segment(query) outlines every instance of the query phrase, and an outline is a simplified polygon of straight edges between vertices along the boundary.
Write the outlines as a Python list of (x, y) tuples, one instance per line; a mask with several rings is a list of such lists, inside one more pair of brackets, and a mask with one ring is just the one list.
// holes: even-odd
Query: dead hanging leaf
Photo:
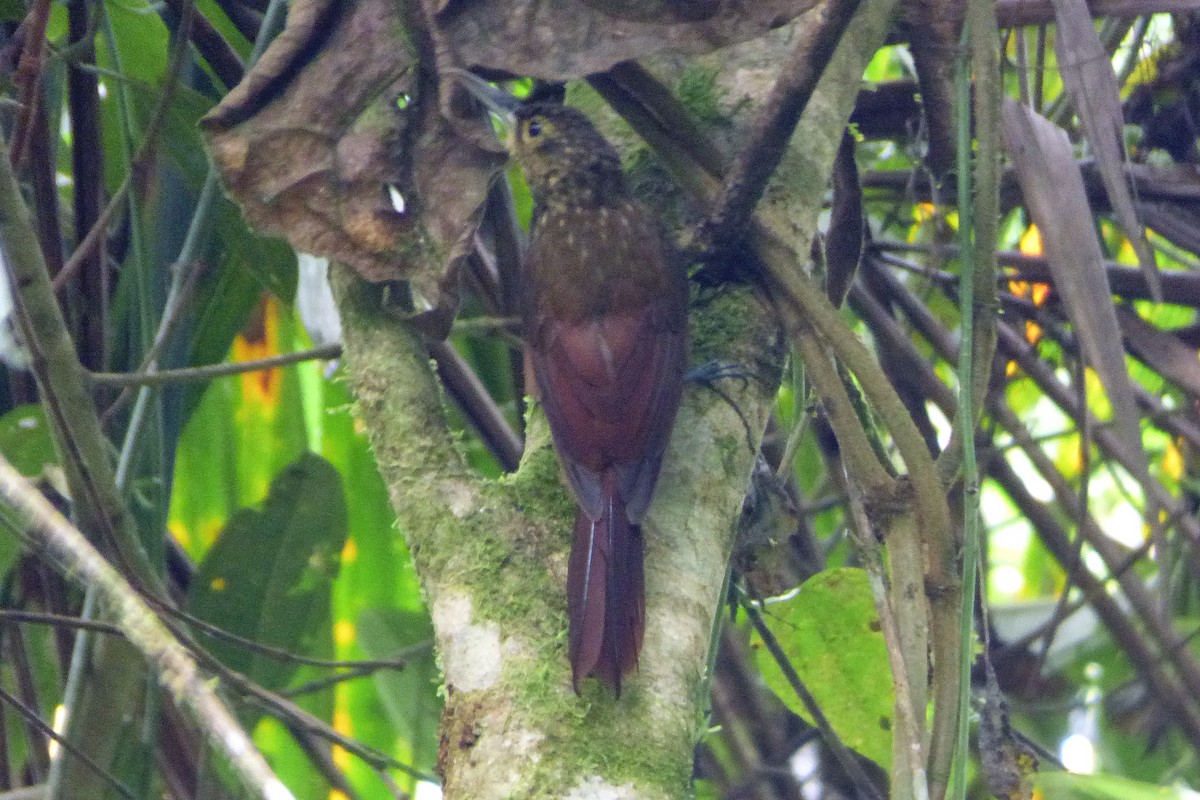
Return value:
[(1171, 200), (1162, 202), (1139, 202), (1137, 205), (1139, 213), (1151, 229), (1178, 247), (1188, 252), (1200, 252), (1200, 201), (1185, 199), (1178, 201)]
[(844, 134), (835, 160), (832, 180), (833, 194), (828, 231), (825, 241), (826, 263), (826, 293), (836, 307), (843, 303), (861, 264), (864, 247), (866, 225), (863, 210), (863, 194), (855, 157), (855, 140), (848, 130)]
[(290, 6), (287, 26), (244, 80), (203, 121), (212, 154), (228, 190), (255, 226), (286, 238), (296, 249), (348, 263), (367, 280), (408, 279), (435, 306), (453, 280), (446, 277), (454, 263), (468, 251), (479, 211), (499, 157), (446, 123), (439, 110), (436, 86), (418, 68), (415, 54), (402, 36), (409, 23), (402, 15), (403, 5), (389, 0), (298, 0)]
[(1138, 217), (1129, 183), (1126, 177), (1122, 133), (1124, 122), (1118, 86), (1111, 62), (1099, 41), (1086, 0), (1053, 0), (1056, 24), (1055, 46), (1063, 82), (1075, 108), (1093, 153), (1114, 213), (1120, 226), (1133, 245), (1153, 298), (1161, 303), (1162, 291), (1154, 255)]
[(483, 68), (553, 80), (568, 80), (605, 70), (617, 63), (661, 52), (696, 55), (759, 37), (817, 5), (817, 0), (660, 0), (653, 2), (624, 0), (425, 0), (425, 4), (435, 18), (434, 33), (442, 63)]
[(618, 18), (630, 19), (691, 22), (709, 19), (719, 11), (722, 5), (721, 0), (582, 0), (585, 4), (592, 8)]
[(1027, 208), (1041, 233), (1055, 288), (1061, 296), (1088, 364), (1096, 370), (1112, 405), (1115, 427), (1133, 463), (1146, 471), (1146, 458), (1141, 442), (1138, 410), (1125, 363), (1125, 352), (1100, 245), (1096, 235), (1082, 177), (1065, 131), (1016, 101), (1005, 98), (1002, 117), (1004, 143), (1014, 164)]
[(1197, 350), (1181, 341), (1176, 335), (1158, 328), (1143, 319), (1132, 308), (1122, 307), (1118, 309), (1119, 323), (1133, 353), (1157, 372), (1196, 398), (1200, 398), (1200, 361), (1197, 357)]

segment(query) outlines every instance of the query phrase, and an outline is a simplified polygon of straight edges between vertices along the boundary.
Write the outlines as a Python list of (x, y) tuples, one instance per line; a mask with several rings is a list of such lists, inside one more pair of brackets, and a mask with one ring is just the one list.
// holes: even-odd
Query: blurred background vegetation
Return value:
[[(434, 797), (440, 703), (430, 624), (415, 574), (337, 363), (336, 332), (317, 307), (321, 282), (303, 278), (291, 247), (251, 231), (237, 207), (215, 190), (197, 122), (238, 80), (271, 9), (261, 0), (84, 1), (0, 1), (0, 121), (68, 327), (117, 464), (117, 481), (148, 553), (201, 642), (227, 671), (218, 680), (275, 770), (298, 797)], [(1155, 786), (1200, 786), (1200, 714), (1198, 541), (1196, 461), (1200, 440), (1200, 272), (1200, 17), (1193, 4), (1131, 1), (1089, 20), (1121, 92), (1127, 177), (1160, 272), (1160, 301), (1105, 191), (1104, 163), (1063, 91), (1052, 6), (998, 4), (1005, 91), (1072, 135), (1124, 340), (1098, 343), (1127, 363), (1148, 470), (1122, 446), (1102, 381), (1082, 363), (1080, 333), (1012, 168), (1001, 182), (998, 366), (977, 441), (982, 474), (983, 598), (977, 622), (1022, 751), (1036, 756), (1044, 772), (1105, 773), (1089, 782), (1047, 774), (1037, 790), (1047, 797), (1161, 797)], [(845, 314), (873, 347), (935, 452), (948, 441), (958, 321), (955, 197), (939, 183), (947, 157), (936, 135), (952, 112), (932, 90), (910, 18), (870, 63), (851, 126), (867, 241)], [(755, 588), (788, 598), (768, 607), (771, 629), (847, 744), (886, 768), (891, 736), (877, 724), (892, 702), (882, 639), (839, 639), (854, 621), (872, 625), (873, 609), (848, 606), (836, 586), (857, 563), (847, 534), (846, 494), (837, 455), (797, 361), (785, 377), (765, 452), (780, 480), (753, 501), (733, 569)], [(724, 632), (713, 678), (712, 727), (696, 752), (700, 796), (715, 798), (834, 798), (854, 795), (795, 704), (780, 668), (735, 616)], [(53, 768), (51, 734), (79, 677), (70, 672), (85, 597), (4, 530), (0, 539), (0, 799), (45, 783)], [(102, 783), (114, 797), (225, 797), (202, 748), (189, 745), (160, 703), (146, 702), (135, 725), (113, 723), (125, 738)], [(64, 509), (70, 505), (45, 410), (19, 345), (6, 339), (0, 394), (0, 451)], [(478, 377), (513, 432), (524, 426), (519, 342), (472, 285), (448, 357)], [(473, 465), (485, 475), (502, 475), (513, 453), (480, 432), (477, 408), (461, 402), (450, 409)], [(293, 354), (298, 363), (214, 377), (194, 368)], [(977, 757), (969, 796), (990, 796)], [(530, 203), (514, 174), (517, 210), (527, 225)], [(186, 370), (150, 382), (149, 370)], [(988, 696), (981, 666), (977, 699)]]

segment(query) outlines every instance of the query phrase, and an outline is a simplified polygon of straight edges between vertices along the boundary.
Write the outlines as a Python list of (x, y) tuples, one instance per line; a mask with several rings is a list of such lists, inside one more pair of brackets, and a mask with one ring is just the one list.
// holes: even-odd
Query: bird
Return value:
[(623, 678), (637, 669), (645, 625), (643, 521), (652, 500), (682, 393), (688, 354), (688, 282), (686, 272), (660, 221), (630, 192), (617, 152), (581, 111), (556, 102), (527, 102), (512, 110), (506, 148), (523, 172), (533, 200), (529, 244), (521, 278), (521, 312), (528, 359), (560, 462), (577, 504), (567, 576), (568, 654), (576, 693), (583, 679), (593, 675), (619, 695)]
[(637, 668), (644, 632), (644, 544), (641, 524), (652, 500), (681, 395), (687, 358), (687, 280), (659, 221), (630, 193), (616, 151), (580, 111), (561, 104), (534, 103), (517, 107), (508, 146), (523, 171), (535, 204), (520, 297), (526, 345), (538, 392), (557, 452), (578, 505), (568, 566), (567, 593), (570, 623), (568, 650), (576, 692), (582, 678), (593, 675), (619, 695), (623, 677)]

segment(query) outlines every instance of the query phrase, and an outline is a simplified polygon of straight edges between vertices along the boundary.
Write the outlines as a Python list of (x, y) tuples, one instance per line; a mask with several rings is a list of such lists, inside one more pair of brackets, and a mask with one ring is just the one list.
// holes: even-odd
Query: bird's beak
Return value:
[(445, 71), (456, 79), (493, 114), (497, 116), (507, 129), (512, 130), (515, 123), (515, 118), (514, 114), (521, 101), (517, 98), (493, 86), (474, 74), (458, 68), (450, 68)]

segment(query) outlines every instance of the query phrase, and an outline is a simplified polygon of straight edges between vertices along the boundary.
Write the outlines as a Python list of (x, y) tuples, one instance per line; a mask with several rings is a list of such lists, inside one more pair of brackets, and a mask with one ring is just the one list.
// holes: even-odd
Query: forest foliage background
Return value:
[[(421, 589), (336, 356), (339, 352), (313, 259), (255, 231), (215, 181), (200, 123), (236, 83), (279, 5), (250, 0), (60, 2), (0, 2), (1, 115), (11, 162), (116, 468), (116, 482), (147, 558), (185, 616), (175, 616), (213, 658), (205, 663), (276, 773), (298, 797), (378, 797), (431, 791), (438, 754), (439, 674)], [(975, 621), (998, 686), (977, 667), (975, 710), (1002, 690), (1016, 735), (1003, 741), (1040, 760), (1046, 797), (1161, 797), (1155, 786), (1200, 786), (1200, 733), (1196, 489), (1200, 219), (1200, 18), (1192, 5), (1142, 2), (1083, 18), (1063, 7), (997, 4), (1003, 93), (1037, 116), (1029, 136), (1005, 107), (1006, 166), (999, 189), (996, 362), (978, 431), (983, 599)], [(911, 8), (866, 69), (814, 259), (836, 279), (848, 217), (860, 220), (843, 316), (873, 349), (934, 454), (949, 441), (959, 324), (959, 201), (947, 177), (956, 159), (952, 120), (970, 108), (964, 77), (953, 83), (956, 38), (913, 36), (933, 8)], [(878, 722), (893, 706), (887, 655), (850, 535), (843, 466), (798, 357), (787, 364), (764, 447), (770, 480), (755, 482), (733, 561), (734, 583), (788, 599), (765, 607), (769, 626), (844, 742), (887, 772), (892, 736)], [(716, 798), (835, 798), (853, 791), (795, 702), (786, 674), (733, 608), (713, 665), (711, 727), (697, 749), (698, 795)], [(91, 616), (85, 596), (8, 530), (0, 538), (0, 799), (54, 778), (49, 728), (79, 690), (70, 665), (82, 636), (112, 637), (103, 626), (84, 634), (74, 619)], [(518, 339), (486, 271), (468, 274), (462, 310), (438, 361), (459, 445), (480, 474), (497, 478), (514, 467), (526, 418)], [(122, 796), (221, 797), (220, 772), (162, 702), (146, 697), (144, 707), (117, 719), (98, 786)], [(54, 400), (39, 392), (18, 345), (7, 339), (0, 399), (0, 452), (62, 509), (69, 508), (66, 456), (54, 443)], [(1118, 145), (1102, 144), (1115, 107), (1083, 107), (1066, 92), (1080, 63), (1058, 61), (1082, 40), (1092, 31), (1124, 121)], [(719, 68), (697, 60), (671, 86), (707, 131), (733, 130)], [(624, 152), (632, 176), (651, 191), (667, 172), (644, 146)], [(201, 368), (271, 358), (298, 353), (287, 365), (216, 375)], [(1065, 165), (1079, 175), (1084, 206), (1062, 200), (1053, 179)], [(994, 772), (973, 750), (969, 795), (983, 797)], [(595, 110), (599, 96), (581, 82), (568, 86), (568, 100)], [(514, 211), (527, 227), (531, 201), (513, 172)], [(1063, 130), (1059, 150), (1045, 143), (1043, 122)], [(1059, 768), (1104, 778), (1061, 779)], [(1065, 19), (1077, 27), (1064, 51)], [(1033, 224), (1048, 212), (1053, 231)]]

